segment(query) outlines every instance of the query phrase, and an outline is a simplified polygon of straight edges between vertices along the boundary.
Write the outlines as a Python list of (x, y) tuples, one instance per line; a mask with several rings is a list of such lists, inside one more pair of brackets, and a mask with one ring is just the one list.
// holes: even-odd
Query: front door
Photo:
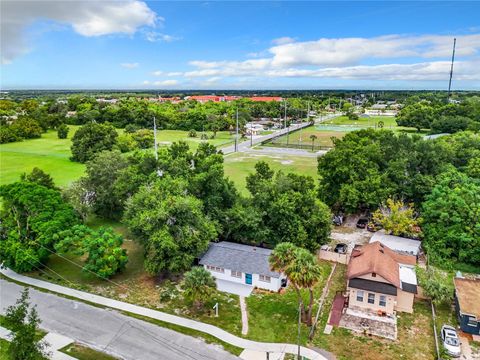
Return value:
[(245, 283), (251, 285), (252, 283), (252, 274), (250, 274), (246, 273), (245, 276)]

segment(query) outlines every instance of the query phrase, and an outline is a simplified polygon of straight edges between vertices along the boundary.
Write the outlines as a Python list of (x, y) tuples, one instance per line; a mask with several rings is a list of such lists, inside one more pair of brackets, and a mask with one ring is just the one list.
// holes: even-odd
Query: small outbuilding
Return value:
[(272, 291), (279, 291), (281, 287), (286, 285), (286, 276), (277, 272), (271, 271), (268, 260), (272, 250), (258, 247), (228, 242), (223, 241), (218, 243), (211, 243), (208, 250), (201, 258), (199, 263), (215, 277), (217, 282), (217, 287), (222, 290), (242, 295), (248, 295), (255, 287)]
[(480, 335), (480, 279), (468, 279), (461, 277), (457, 277), (454, 279), (455, 293), (455, 304), (457, 315), (461, 330), (472, 335)]
[(418, 256), (420, 252), (421, 245), (421, 241), (392, 235), (385, 234), (383, 230), (376, 232), (370, 239), (369, 243), (379, 242), (390, 249), (398, 253), (408, 255)]

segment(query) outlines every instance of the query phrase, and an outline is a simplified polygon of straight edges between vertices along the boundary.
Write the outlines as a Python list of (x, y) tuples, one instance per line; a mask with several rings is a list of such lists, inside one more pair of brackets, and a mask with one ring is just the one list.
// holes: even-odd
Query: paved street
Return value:
[[(253, 137), (252, 141), (249, 139), (238, 144), (238, 152), (242, 152), (249, 151), (251, 147), (251, 143), (254, 146), (272, 138), (282, 135), (287, 134), (287, 132), (290, 132), (310, 126), (310, 123), (304, 122), (305, 123), (296, 124), (292, 125), (288, 128), (278, 130), (270, 134), (266, 135), (259, 136)], [(328, 114), (328, 115), (316, 118), (314, 122), (317, 124), (326, 121), (335, 117), (339, 116), (339, 114)], [(224, 154), (227, 154), (235, 152), (235, 145), (231, 145), (221, 149)], [(304, 155), (309, 151), (300, 150), (301, 154)], [(276, 148), (278, 152), (282, 153), (282, 148)]]
[[(41, 327), (47, 331), (62, 334), (97, 349), (103, 350), (123, 359), (161, 360), (182, 360), (189, 359), (232, 360), (237, 358), (216, 346), (205, 343), (198, 339), (191, 337), (120, 314), (115, 311), (102, 309), (79, 302), (31, 289), (30, 294), (31, 302), (36, 305), (42, 322)], [(20, 295), (22, 287), (16, 284), (0, 279), (0, 313), (4, 313), (6, 308), (14, 303)]]

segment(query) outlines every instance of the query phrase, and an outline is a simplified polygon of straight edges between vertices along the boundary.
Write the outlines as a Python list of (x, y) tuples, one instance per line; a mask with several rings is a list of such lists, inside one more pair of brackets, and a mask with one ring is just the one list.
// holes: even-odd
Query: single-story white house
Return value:
[(264, 127), (260, 124), (251, 123), (247, 123), (245, 126), (246, 131), (247, 135), (251, 135), (256, 136), (260, 134), (264, 129)]
[(385, 234), (384, 230), (380, 230), (375, 233), (371, 238), (369, 242), (372, 243), (378, 241), (392, 250), (398, 253), (403, 254), (417, 256), (419, 255), (421, 247), (421, 241), (392, 235)]
[(245, 288), (249, 294), (255, 287), (272, 291), (279, 291), (281, 287), (286, 285), (286, 276), (277, 272), (271, 271), (268, 260), (272, 250), (240, 244), (222, 241), (218, 243), (211, 243), (207, 251), (198, 262), (216, 278), (218, 288), (223, 287), (227, 292), (239, 293), (235, 290)]

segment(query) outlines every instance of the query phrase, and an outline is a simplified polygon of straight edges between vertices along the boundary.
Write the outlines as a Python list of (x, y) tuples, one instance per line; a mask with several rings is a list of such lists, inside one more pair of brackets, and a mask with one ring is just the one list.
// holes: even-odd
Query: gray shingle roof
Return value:
[(199, 263), (202, 265), (209, 265), (246, 273), (266, 275), (275, 278), (279, 278), (280, 274), (270, 270), (268, 259), (272, 251), (272, 250), (234, 243), (226, 242), (221, 242), (217, 243), (211, 243), (208, 250), (201, 258)]

